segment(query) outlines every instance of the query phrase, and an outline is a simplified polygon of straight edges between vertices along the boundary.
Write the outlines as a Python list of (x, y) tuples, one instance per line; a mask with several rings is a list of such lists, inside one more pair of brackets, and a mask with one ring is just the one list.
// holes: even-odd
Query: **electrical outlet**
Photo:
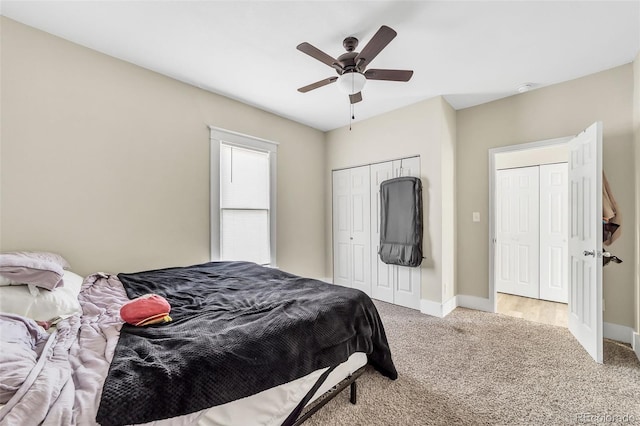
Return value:
[(480, 213), (478, 212), (473, 212), (472, 214), (472, 218), (473, 222), (480, 222)]

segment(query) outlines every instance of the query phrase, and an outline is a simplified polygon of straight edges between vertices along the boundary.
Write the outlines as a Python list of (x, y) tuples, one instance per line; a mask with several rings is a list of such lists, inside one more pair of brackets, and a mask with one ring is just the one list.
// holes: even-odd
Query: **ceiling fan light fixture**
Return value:
[(337, 84), (338, 89), (342, 92), (346, 94), (351, 95), (358, 93), (362, 90), (366, 82), (366, 77), (361, 73), (354, 71), (342, 74), (338, 77)]

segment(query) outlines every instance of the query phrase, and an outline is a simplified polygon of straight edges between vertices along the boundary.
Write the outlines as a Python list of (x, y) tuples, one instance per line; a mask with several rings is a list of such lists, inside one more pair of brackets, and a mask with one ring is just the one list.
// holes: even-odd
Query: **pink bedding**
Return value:
[[(118, 310), (128, 299), (118, 279), (97, 273), (85, 279), (79, 298), (83, 311), (82, 317), (76, 315), (59, 322), (51, 337), (32, 320), (14, 314), (0, 321), (0, 332), (3, 337), (3, 350), (0, 356), (0, 403), (8, 403), (0, 411), (0, 426), (21, 424), (82, 425), (94, 425), (103, 383), (107, 373), (122, 323)], [(40, 357), (46, 360), (32, 385), (27, 379)], [(48, 349), (40, 355), (46, 342), (51, 339)], [(19, 392), (12, 402), (8, 399)]]
[(50, 335), (45, 332), (32, 320), (16, 315), (1, 315), (0, 320), (0, 332), (2, 348), (0, 355), (0, 376), (1, 402), (6, 404), (0, 411), (0, 425), (16, 425), (39, 424), (52, 425), (73, 424), (74, 385), (72, 379), (72, 369), (69, 362), (68, 351), (74, 341), (79, 324), (79, 316), (73, 316), (59, 323), (54, 333)]
[(99, 274), (95, 274), (86, 278), (83, 283), (79, 298), (83, 312), (77, 342), (71, 347), (70, 358), (74, 373), (74, 380), (76, 389), (75, 396), (74, 424), (85, 425), (91, 425), (96, 424), (95, 419), (100, 399), (103, 381), (107, 374), (122, 323), (119, 313), (120, 306), (128, 301), (124, 290), (116, 277)]

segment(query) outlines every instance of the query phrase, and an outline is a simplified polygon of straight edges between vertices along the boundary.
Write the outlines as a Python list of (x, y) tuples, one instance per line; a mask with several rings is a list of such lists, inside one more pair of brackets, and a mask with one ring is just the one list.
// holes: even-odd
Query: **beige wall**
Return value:
[(134, 271), (149, 268), (183, 265), (209, 261), (209, 125), (280, 142), (278, 154), (278, 200), (277, 241), (278, 263), (281, 268), (307, 276), (322, 277), (324, 273), (324, 133), (229, 99), (207, 92), (28, 27), (3, 17), (1, 23), (2, 95), (1, 164), (0, 189), (2, 250), (39, 249), (55, 251), (65, 255), (78, 273)]
[[(622, 236), (607, 249), (625, 261), (621, 264), (608, 266), (603, 271), (605, 304), (604, 321), (627, 326), (633, 326), (634, 259), (635, 215), (635, 192), (634, 181), (628, 177), (634, 176), (632, 109), (633, 66), (628, 64), (589, 76), (459, 111), (457, 115), (457, 168), (458, 294), (488, 297), (488, 161), (488, 149), (498, 147), (574, 135), (598, 120), (604, 122), (603, 165), (623, 218)], [(480, 211), (482, 219), (480, 223), (472, 223), (472, 211)]]
[(441, 141), (441, 162), (442, 166), (441, 173), (442, 211), (441, 223), (442, 241), (442, 302), (446, 302), (457, 294), (456, 273), (457, 246), (456, 211), (456, 166), (457, 144), (457, 112), (442, 98), (443, 121)]
[[(633, 94), (635, 137), (635, 179), (636, 207), (635, 216), (636, 220), (635, 239), (635, 329), (636, 333), (640, 333), (640, 194), (640, 156), (640, 51), (633, 62)], [(638, 346), (635, 351), (640, 355), (640, 338), (637, 337), (638, 341)]]
[[(443, 98), (438, 97), (363, 121), (354, 123), (351, 131), (346, 127), (328, 132), (326, 136), (327, 149), (326, 158), (326, 241), (327, 277), (332, 277), (331, 170), (418, 155), (421, 159), (421, 178), (423, 185), (424, 228), (423, 243), (423, 253), (426, 258), (421, 265), (422, 299), (441, 302), (446, 293), (447, 283), (452, 294), (454, 282), (443, 282), (454, 279), (453, 253), (454, 241), (448, 234), (453, 232), (453, 220), (443, 222), (443, 213), (453, 217), (454, 200), (450, 192), (455, 184), (442, 181), (453, 180), (455, 147), (455, 112)], [(446, 255), (448, 260), (443, 263), (443, 250), (451, 250)], [(450, 243), (443, 243), (443, 238), (450, 238)], [(449, 192), (443, 196), (443, 189)]]

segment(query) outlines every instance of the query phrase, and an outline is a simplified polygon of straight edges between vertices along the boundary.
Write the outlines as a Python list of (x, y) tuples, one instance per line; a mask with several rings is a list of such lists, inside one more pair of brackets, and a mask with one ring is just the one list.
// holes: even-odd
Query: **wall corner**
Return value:
[(638, 342), (638, 333), (640, 333), (640, 196), (636, 195), (640, 192), (640, 52), (639, 50), (633, 63), (633, 117), (635, 165), (635, 192), (636, 196), (635, 203), (635, 273), (634, 298), (635, 302), (634, 323), (635, 333), (634, 348), (637, 355), (640, 354), (640, 342)]

